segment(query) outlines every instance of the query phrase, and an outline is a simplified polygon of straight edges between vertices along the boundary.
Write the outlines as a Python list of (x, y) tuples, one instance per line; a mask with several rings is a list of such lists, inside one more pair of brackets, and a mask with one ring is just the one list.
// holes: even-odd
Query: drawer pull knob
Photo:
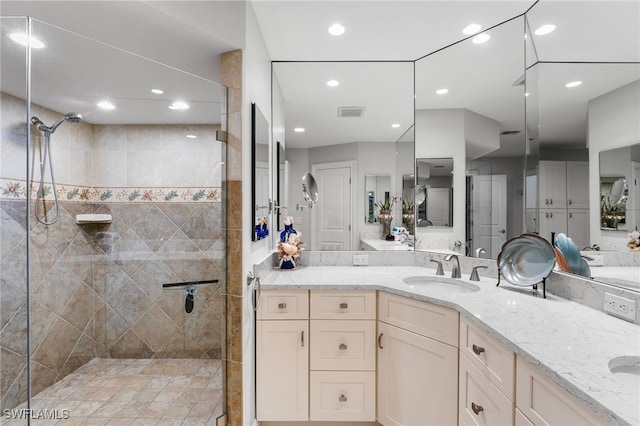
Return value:
[(383, 333), (380, 333), (378, 337), (377, 342), (379, 349), (383, 349), (383, 347), (381, 343), (381, 338), (382, 340)]
[(341, 402), (345, 402), (347, 401), (347, 397), (343, 394), (341, 394), (339, 398), (340, 403)]
[(473, 344), (472, 348), (473, 352), (477, 355), (479, 355), (484, 352), (485, 352), (485, 349), (482, 347), (475, 344)]
[(343, 343), (342, 342), (339, 346), (339, 350), (347, 350), (347, 345)]
[(278, 309), (286, 309), (286, 303), (278, 303)]
[(484, 410), (482, 406), (480, 405), (478, 405), (472, 402), (471, 405), (471, 407), (473, 411), (476, 415), (478, 415)]
[(339, 306), (340, 308), (341, 309), (346, 309), (348, 308), (348, 304), (344, 302), (342, 304), (341, 302)]

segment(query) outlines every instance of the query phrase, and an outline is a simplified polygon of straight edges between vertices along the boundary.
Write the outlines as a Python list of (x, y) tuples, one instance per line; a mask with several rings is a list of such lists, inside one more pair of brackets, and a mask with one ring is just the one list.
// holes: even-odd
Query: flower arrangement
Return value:
[(374, 204), (381, 210), (379, 211), (387, 211), (391, 210), (393, 206), (396, 202), (397, 201), (397, 197), (395, 196), (389, 199), (385, 199), (384, 201), (378, 201)]
[(403, 213), (412, 213), (414, 209), (414, 202), (409, 197), (405, 196), (402, 199), (402, 209)]
[(625, 218), (626, 212), (626, 204), (627, 196), (623, 196), (619, 201), (613, 201), (610, 194), (601, 194), (601, 222), (602, 226), (612, 228), (617, 228), (618, 223)]
[(284, 220), (285, 229), (280, 233), (280, 240), (278, 244), (278, 251), (280, 260), (279, 265), (281, 269), (292, 269), (296, 267), (296, 264), (299, 260), (302, 249), (301, 234), (296, 231), (293, 227), (294, 220), (292, 216), (287, 216)]

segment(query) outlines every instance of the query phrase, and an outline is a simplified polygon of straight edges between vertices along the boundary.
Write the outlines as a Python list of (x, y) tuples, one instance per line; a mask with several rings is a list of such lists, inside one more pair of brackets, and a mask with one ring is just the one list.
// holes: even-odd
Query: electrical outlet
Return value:
[(368, 254), (354, 254), (353, 257), (353, 265), (356, 266), (365, 266), (369, 264), (369, 258)]
[(636, 316), (636, 302), (633, 300), (625, 298), (609, 293), (604, 293), (604, 312), (630, 321), (634, 321)]

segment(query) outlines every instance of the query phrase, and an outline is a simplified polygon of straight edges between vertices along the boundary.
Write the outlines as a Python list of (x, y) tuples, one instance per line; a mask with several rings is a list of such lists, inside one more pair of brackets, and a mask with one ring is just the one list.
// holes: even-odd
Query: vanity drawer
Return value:
[(459, 313), (455, 310), (415, 300), (405, 297), (379, 292), (379, 320), (386, 323), (453, 346), (458, 348)]
[(488, 334), (469, 322), (466, 318), (460, 317), (460, 342), (459, 347), (461, 352), (467, 355), (468, 359), (475, 364), (504, 395), (510, 400), (514, 401), (515, 354), (504, 347)]
[(273, 290), (265, 291), (263, 290), (260, 295), (260, 304), (256, 315), (258, 320), (271, 319), (308, 319), (309, 307), (309, 298), (307, 290), (299, 291), (285, 291)]
[(460, 357), (459, 396), (459, 409), (460, 423), (466, 425), (489, 425), (494, 426), (509, 425), (513, 425), (514, 405), (467, 357), (463, 352)]
[(310, 298), (310, 309), (311, 319), (375, 319), (376, 313), (376, 295), (375, 291), (311, 291)]
[(376, 323), (372, 320), (341, 321), (337, 320), (311, 320), (310, 325), (310, 338), (312, 343), (310, 349), (310, 365), (312, 370), (375, 370), (376, 354), (375, 338), (376, 330)]
[(345, 372), (323, 371), (310, 371), (310, 421), (375, 421), (375, 372)]
[(601, 425), (607, 423), (566, 391), (541, 374), (537, 372), (525, 361), (517, 358), (517, 376), (516, 403), (517, 407), (531, 423), (537, 426), (558, 425)]

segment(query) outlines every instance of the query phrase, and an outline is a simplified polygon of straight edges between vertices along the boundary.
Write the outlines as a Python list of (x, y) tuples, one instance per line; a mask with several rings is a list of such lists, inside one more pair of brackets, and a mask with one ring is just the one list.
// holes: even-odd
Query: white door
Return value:
[(473, 182), (473, 237), (472, 252), (479, 248), (483, 248), (487, 251), (486, 257), (494, 259), (497, 258), (502, 246), (506, 242), (507, 216), (507, 175), (475, 175)]
[(433, 226), (451, 226), (450, 215), (450, 201), (449, 188), (427, 188), (427, 197), (426, 201), (427, 205), (427, 220), (431, 221)]
[(378, 329), (380, 333), (378, 355), (378, 422), (384, 426), (417, 425), (457, 425), (457, 402), (458, 390), (457, 386), (458, 354), (457, 348), (378, 321)]
[(318, 187), (318, 202), (312, 207), (312, 249), (330, 251), (351, 250), (352, 236), (351, 228), (352, 218), (352, 177), (353, 165), (349, 162), (317, 164), (312, 166), (312, 171)]

